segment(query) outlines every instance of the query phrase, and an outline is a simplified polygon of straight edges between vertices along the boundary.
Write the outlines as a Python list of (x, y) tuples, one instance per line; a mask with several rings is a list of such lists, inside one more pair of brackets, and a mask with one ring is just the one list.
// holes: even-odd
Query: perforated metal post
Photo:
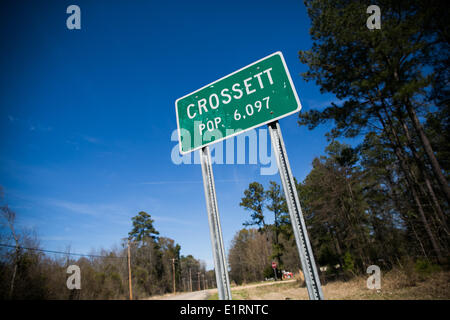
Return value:
[(318, 273), (308, 235), (301, 208), (293, 175), (290, 167), (280, 127), (278, 120), (268, 124), (272, 144), (275, 154), (282, 184), (284, 190), (295, 238), (298, 249), (309, 297), (312, 300), (323, 300), (324, 298)]
[(202, 171), (204, 187), (208, 216), (213, 253), (215, 267), (215, 271), (219, 300), (232, 300), (229, 280), (227, 263), (223, 241), (216, 196), (216, 194), (209, 147), (208, 146), (201, 148), (200, 153)]

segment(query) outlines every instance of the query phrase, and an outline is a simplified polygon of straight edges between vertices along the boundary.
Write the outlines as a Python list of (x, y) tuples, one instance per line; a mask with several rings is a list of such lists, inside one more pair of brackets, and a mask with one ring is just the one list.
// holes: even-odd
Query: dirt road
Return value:
[(149, 298), (149, 300), (207, 300), (210, 295), (218, 291), (216, 290), (218, 289), (210, 289), (208, 290), (204, 290), (198, 291), (188, 292), (173, 294), (168, 294), (161, 296), (154, 296)]
[[(155, 296), (148, 299), (153, 300), (206, 300), (211, 294), (217, 293), (217, 289), (210, 289), (204, 290), (199, 291), (189, 292), (175, 294), (168, 294), (161, 296)], [(279, 280), (278, 282), (274, 282), (260, 283), (241, 286), (235, 287), (232, 288), (232, 291), (254, 288), (258, 287), (274, 285), (275, 284), (280, 284)], [(281, 283), (295, 282), (297, 280), (285, 280)]]

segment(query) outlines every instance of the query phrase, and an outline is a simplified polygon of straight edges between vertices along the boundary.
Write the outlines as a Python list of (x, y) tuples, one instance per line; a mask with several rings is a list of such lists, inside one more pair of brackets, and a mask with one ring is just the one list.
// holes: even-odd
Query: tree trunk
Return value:
[(13, 273), (10, 286), (9, 298), (12, 299), (14, 290), (14, 286), (15, 280), (17, 269), (17, 250), (15, 255), (14, 262), (14, 266)]
[(417, 192), (413, 182), (407, 170), (404, 158), (402, 156), (398, 147), (396, 147), (395, 150), (396, 155), (400, 158), (400, 163), (402, 170), (404, 173), (407, 181), (410, 186), (410, 189), (412, 193), (413, 198), (419, 212), (420, 217), (427, 233), (438, 260), (441, 264), (443, 262), (443, 258), (441, 252), (440, 247), (432, 231), (424, 211)]
[[(423, 178), (429, 194), (431, 198), (431, 201), (434, 207), (437, 221), (441, 224), (441, 226), (444, 230), (448, 238), (449, 233), (446, 219), (432, 186), (429, 178), (428, 177), (427, 170), (415, 147), (407, 125), (400, 116), (397, 116), (400, 122), (405, 133), (408, 144), (409, 149), (410, 149), (416, 163), (419, 168)], [(417, 180), (417, 184), (424, 195), (426, 195), (426, 192)]]
[(12, 299), (14, 290), (15, 279), (17, 271), (17, 269), (19, 254), (20, 247), (19, 244), (19, 240), (15, 232), (14, 223), (14, 221), (7, 221), (9, 222), (9, 226), (11, 230), (13, 237), (15, 241), (15, 247), (14, 264), (14, 268), (10, 286), (10, 290), (9, 295), (10, 299)]
[(431, 145), (419, 120), (416, 113), (409, 100), (405, 103), (408, 114), (412, 121), (413, 125), (419, 136), (422, 143), (424, 149), (429, 159), (434, 172), (441, 186), (441, 188), (447, 200), (447, 203), (450, 203), (450, 188), (448, 184), (431, 146)]
[(412, 221), (409, 221), (409, 218), (405, 212), (403, 211), (398, 199), (399, 199), (399, 197), (394, 187), (394, 182), (391, 175), (388, 173), (386, 176), (389, 186), (392, 191), (393, 195), (393, 198), (395, 206), (400, 213), (402, 217), (408, 225), (410, 225), (414, 235), (420, 245), (423, 254), (427, 259), (428, 261), (428, 257), (425, 250), (421, 240), (417, 233), (416, 232), (413, 224)]
[[(429, 223), (427, 219), (414, 184), (411, 178), (405, 159), (401, 153), (400, 147), (401, 145), (397, 134), (391, 122), (388, 127), (379, 113), (378, 112), (378, 117), (383, 127), (387, 134), (392, 136), (393, 140), (393, 145), (394, 151), (400, 163), (400, 166), (405, 175), (406, 180), (409, 186), (412, 193), (413, 198), (419, 212), (422, 222), (429, 237), (434, 251), (435, 251), (438, 260), (441, 264), (443, 261), (443, 259), (440, 248), (430, 227)], [(384, 111), (387, 113), (387, 110)], [(389, 122), (389, 116), (388, 119)]]
[(436, 210), (437, 218), (438, 222), (440, 222), (447, 236), (449, 235), (448, 226), (447, 228), (446, 218), (437, 198), (430, 181), (428, 177), (427, 171), (424, 165), (422, 160), (418, 154), (413, 142), (412, 138), (409, 132), (409, 130), (406, 124), (401, 117), (398, 117), (401, 124), (405, 133), (408, 143), (410, 149), (423, 177), (424, 181), (432, 200), (432, 202)]

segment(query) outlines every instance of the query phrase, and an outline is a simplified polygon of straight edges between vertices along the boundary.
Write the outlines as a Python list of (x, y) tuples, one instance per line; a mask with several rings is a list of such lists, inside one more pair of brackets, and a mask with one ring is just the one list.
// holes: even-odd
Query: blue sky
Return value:
[[(298, 59), (298, 50), (310, 48), (309, 19), (301, 1), (102, 1), (8, 1), (0, 3), (0, 185), (4, 187), (6, 201), (17, 213), (17, 226), (36, 230), (44, 249), (63, 250), (70, 244), (72, 252), (89, 253), (92, 249), (109, 248), (119, 244), (131, 229), (131, 218), (141, 210), (151, 214), (161, 235), (175, 239), (181, 246), (183, 255), (192, 254), (213, 267), (208, 224), (200, 165), (175, 165), (170, 158), (176, 143), (170, 139), (176, 124), (174, 101), (178, 98), (276, 51), (282, 51), (296, 87), (304, 110), (325, 107), (334, 97), (320, 93), (318, 87), (303, 80), (299, 74), (307, 69)], [(218, 165), (213, 166), (225, 245), (228, 249), (232, 238), (250, 215), (238, 205), (249, 182), (258, 181), (267, 184), (269, 180), (279, 181), (278, 175), (260, 176), (260, 165)], [(327, 142), (324, 134), (329, 127), (324, 126), (312, 131), (297, 126), (297, 116), (293, 115), (280, 121), (294, 175), (302, 181), (310, 170), (313, 158), (322, 154)], [(66, 7), (75, 3), (81, 7), (81, 30), (68, 30), (66, 26)]]

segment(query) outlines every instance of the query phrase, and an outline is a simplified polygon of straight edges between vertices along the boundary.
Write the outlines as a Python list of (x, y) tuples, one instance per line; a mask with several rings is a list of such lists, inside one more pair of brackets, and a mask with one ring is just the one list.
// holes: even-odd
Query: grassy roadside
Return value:
[[(425, 275), (421, 274), (410, 274), (394, 270), (381, 276), (381, 290), (371, 290), (366, 287), (367, 277), (362, 276), (356, 277), (348, 281), (334, 281), (323, 285), (323, 290), (325, 298), (329, 300), (426, 300), (434, 299), (445, 300), (450, 300), (450, 271), (440, 271)], [(285, 283), (282, 282), (268, 286), (259, 286), (247, 288), (235, 287), (231, 289), (233, 300), (299, 300), (308, 299), (307, 291), (305, 287), (301, 287), (299, 282), (293, 282)], [(217, 293), (210, 295), (209, 300), (218, 300)]]

